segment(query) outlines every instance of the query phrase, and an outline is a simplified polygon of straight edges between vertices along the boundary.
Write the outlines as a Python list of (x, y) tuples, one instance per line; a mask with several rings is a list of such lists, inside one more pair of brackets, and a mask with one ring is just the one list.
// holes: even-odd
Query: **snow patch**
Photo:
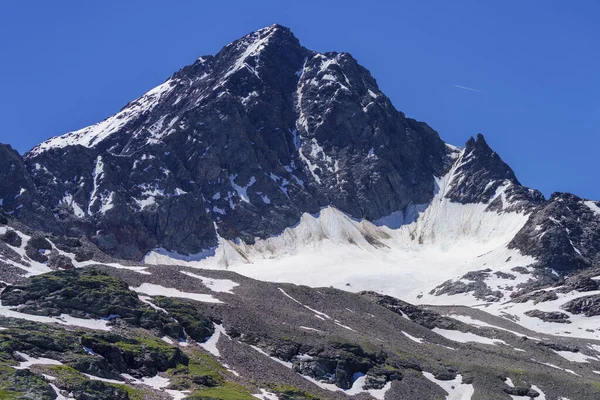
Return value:
[(462, 384), (462, 377), (459, 373), (455, 379), (446, 381), (436, 379), (432, 373), (427, 372), (423, 371), (423, 375), (429, 380), (437, 385), (447, 392), (446, 400), (470, 400), (474, 393), (474, 388), (472, 384)]
[(464, 343), (473, 342), (491, 345), (503, 344), (508, 345), (505, 341), (498, 339), (492, 339), (474, 334), (469, 332), (464, 332), (452, 330), (443, 329), (439, 328), (433, 328), (432, 331), (450, 340), (457, 342)]
[(201, 302), (214, 303), (223, 303), (219, 299), (215, 298), (211, 295), (194, 293), (184, 292), (174, 288), (169, 288), (159, 285), (148, 283), (143, 283), (137, 287), (130, 287), (130, 290), (140, 293), (146, 294), (152, 296), (162, 296), (180, 298), (184, 298), (193, 300)]
[(212, 291), (215, 292), (234, 294), (232, 290), (240, 284), (228, 279), (219, 279), (204, 277), (190, 272), (184, 271), (180, 271), (181, 273), (194, 278), (201, 280), (203, 285)]

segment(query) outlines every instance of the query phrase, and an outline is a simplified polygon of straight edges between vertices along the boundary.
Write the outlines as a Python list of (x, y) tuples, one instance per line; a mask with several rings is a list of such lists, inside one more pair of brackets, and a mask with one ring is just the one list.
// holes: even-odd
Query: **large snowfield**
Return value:
[(413, 207), (415, 213), (424, 209), (413, 223), (403, 224), (405, 214), (401, 213), (373, 222), (354, 219), (332, 207), (323, 208), (318, 215), (304, 214), (297, 225), (272, 238), (257, 241), (251, 246), (222, 239), (217, 250), (204, 257), (182, 257), (159, 250), (149, 253), (143, 261), (148, 264), (175, 264), (207, 269), (226, 269), (259, 280), (279, 282), (290, 282), (314, 287), (328, 286), (351, 291), (371, 290), (421, 304), (429, 291), (441, 283), (470, 271), (488, 268), (507, 271), (516, 266), (527, 266), (536, 260), (505, 247), (526, 222), (528, 216), (518, 213), (499, 213), (485, 211), (486, 204), (458, 204), (444, 198), (452, 172), (438, 181), (438, 193), (429, 205)]

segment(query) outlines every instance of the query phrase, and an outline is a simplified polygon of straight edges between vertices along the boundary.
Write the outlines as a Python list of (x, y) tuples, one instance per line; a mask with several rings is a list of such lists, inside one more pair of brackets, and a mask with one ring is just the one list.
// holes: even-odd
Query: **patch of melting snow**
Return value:
[(589, 344), (588, 347), (592, 350), (596, 351), (596, 352), (600, 353), (600, 345), (593, 344)]
[(275, 394), (268, 391), (264, 389), (260, 389), (260, 393), (258, 394), (252, 394), (253, 397), (263, 400), (279, 400), (279, 397)]
[(454, 380), (445, 381), (436, 379), (432, 373), (427, 372), (423, 371), (423, 375), (429, 380), (437, 385), (447, 392), (446, 400), (470, 400), (474, 392), (474, 388), (472, 384), (462, 384), (462, 377), (459, 373)]
[(304, 326), (299, 326), (300, 330), (301, 329), (323, 333), (323, 331), (318, 329)]
[(539, 396), (535, 399), (538, 400), (546, 400), (546, 396), (544, 392), (537, 386), (536, 385), (532, 385), (531, 388), (539, 393)]
[[(111, 267), (116, 269), (120, 269), (132, 271), (144, 275), (151, 275), (153, 274), (147, 271), (148, 267), (136, 266), (129, 266), (118, 263), (104, 263), (92, 260), (82, 262), (78, 262), (74, 259), (74, 255), (71, 255), (70, 257), (75, 267), (78, 268), (95, 265), (102, 265)], [(63, 252), (58, 249), (55, 250), (59, 250), (59, 253), (68, 256), (72, 253)]]
[(236, 287), (241, 285), (238, 283), (228, 279), (222, 279), (210, 278), (186, 271), (180, 271), (181, 273), (194, 278), (201, 280), (203, 285), (204, 285), (209, 289), (215, 292), (234, 294), (232, 290)]
[(349, 389), (345, 390), (331, 383), (327, 383), (319, 381), (309, 376), (304, 375), (300, 375), (305, 379), (313, 383), (323, 389), (331, 391), (339, 391), (351, 396), (361, 393), (367, 393), (379, 400), (384, 400), (386, 392), (391, 388), (391, 382), (387, 382), (382, 389), (363, 389), (365, 384), (366, 376), (361, 373), (355, 373), (353, 377), (354, 381), (352, 387)]
[(55, 399), (56, 400), (69, 400), (74, 398), (70, 396), (68, 397), (66, 397), (62, 395), (60, 389), (55, 385), (51, 383), (49, 383), (49, 385), (54, 391), (57, 396)]
[(543, 362), (538, 361), (532, 358), (531, 360), (540, 364), (548, 366), (552, 368), (564, 371), (572, 374), (577, 376), (581, 376), (572, 370), (563, 368), (555, 365), (551, 363)]
[(457, 342), (464, 343), (473, 342), (491, 345), (503, 344), (508, 345), (505, 341), (498, 339), (492, 339), (474, 334), (469, 332), (463, 332), (459, 331), (442, 329), (438, 328), (434, 328), (432, 331), (450, 340)]
[(233, 370), (230, 366), (226, 364), (222, 364), (223, 367), (227, 369), (227, 371), (238, 377), (242, 376), (237, 372), (238, 371)]
[(345, 329), (349, 330), (353, 332), (357, 332), (357, 331), (348, 326), (343, 324), (337, 320), (334, 320), (334, 323), (339, 326)]
[(148, 283), (143, 283), (137, 287), (130, 287), (130, 290), (152, 296), (162, 296), (180, 298), (184, 298), (193, 300), (201, 302), (212, 303), (223, 303), (220, 300), (212, 296), (213, 295), (194, 293), (184, 292), (179, 290), (175, 288), (169, 288), (159, 285)]
[(186, 390), (184, 391), (172, 390), (168, 389), (164, 391), (169, 395), (175, 400), (182, 400), (190, 394), (191, 392)]
[(152, 377), (143, 377), (139, 379), (125, 373), (120, 375), (132, 384), (137, 385), (145, 385), (157, 390), (162, 390), (170, 385), (170, 379), (163, 377), (159, 375), (156, 375)]
[(585, 201), (585, 203), (588, 207), (588, 208), (594, 212), (599, 216), (600, 216), (600, 208), (595, 201)]
[(589, 363), (589, 361), (587, 360), (600, 361), (597, 357), (588, 356), (579, 352), (560, 351), (552, 350), (553, 351), (560, 356), (572, 362), (583, 363)]
[(263, 355), (284, 366), (290, 369), (292, 369), (292, 363), (281, 360), (275, 357), (273, 357), (269, 355), (261, 349), (255, 346), (251, 345), (249, 346), (252, 348)]
[(57, 323), (63, 325), (74, 326), (96, 330), (109, 331), (111, 327), (107, 326), (108, 321), (104, 320), (90, 319), (75, 318), (67, 314), (62, 314), (57, 317), (40, 316), (27, 314), (19, 312), (6, 306), (0, 305), (0, 316), (22, 319), (35, 322), (46, 323)]
[(157, 306), (151, 301), (151, 297), (147, 296), (144, 296), (140, 295), (139, 297), (138, 295), (139, 300), (146, 304), (147, 304), (152, 308), (157, 311), (160, 311), (166, 314), (168, 314), (168, 312), (163, 308)]
[(513, 334), (520, 337), (526, 337), (529, 339), (541, 341), (542, 339), (522, 334), (518, 332), (487, 323), (473, 318), (465, 315), (451, 314), (446, 315), (446, 316), (476, 327), (479, 328), (489, 328), (502, 330)]
[(28, 369), (33, 365), (52, 365), (59, 366), (64, 364), (59, 361), (47, 358), (37, 358), (33, 357), (21, 352), (17, 351), (16, 354), (25, 360), (20, 362), (19, 366), (12, 367), (15, 369), (23, 370)]
[(103, 382), (117, 384), (123, 384), (126, 382), (122, 381), (116, 380), (98, 377), (96, 376), (84, 373), (83, 375), (84, 375), (91, 380), (101, 381)]
[(170, 379), (157, 375), (153, 377), (144, 377), (141, 379), (141, 383), (151, 387), (158, 390), (162, 389), (170, 385)]
[(174, 345), (175, 343), (171, 338), (167, 336), (164, 336), (160, 339), (167, 343), (171, 345)]
[(291, 296), (285, 292), (282, 288), (278, 288), (284, 295), (298, 304), (311, 311), (316, 314), (316, 316), (320, 317), (322, 319), (333, 319), (328, 315), (326, 314), (316, 310), (302, 303)]
[(217, 345), (221, 335), (222, 334), (226, 335), (224, 327), (221, 325), (214, 324), (214, 332), (206, 342), (198, 344), (203, 348), (210, 353), (216, 357), (220, 357), (220, 352), (217, 347)]
[(234, 175), (230, 175), (229, 177), (230, 183), (233, 188), (237, 193), (241, 200), (247, 203), (251, 203), (250, 202), (247, 192), (248, 188), (252, 186), (256, 181), (256, 179), (253, 175), (250, 179), (249, 183), (245, 186), (242, 187), (235, 183), (235, 179), (236, 179), (238, 175), (236, 174)]
[(402, 332), (406, 337), (415, 342), (420, 343), (424, 343), (424, 339), (416, 337), (411, 335), (406, 332), (402, 331)]

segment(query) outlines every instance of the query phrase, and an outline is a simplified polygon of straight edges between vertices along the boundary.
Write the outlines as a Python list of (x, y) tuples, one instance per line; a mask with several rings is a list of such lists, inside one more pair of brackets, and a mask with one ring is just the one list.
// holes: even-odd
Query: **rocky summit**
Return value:
[(0, 399), (203, 399), (231, 400), (374, 399), (384, 400), (463, 399), (600, 399), (600, 203), (563, 192), (545, 198), (539, 191), (521, 185), (515, 173), (478, 133), (467, 139), (464, 148), (445, 143), (435, 130), (396, 109), (364, 67), (348, 53), (318, 52), (305, 48), (287, 27), (272, 24), (227, 45), (214, 55), (202, 56), (103, 122), (47, 140), (21, 156), (7, 144), (0, 146)]

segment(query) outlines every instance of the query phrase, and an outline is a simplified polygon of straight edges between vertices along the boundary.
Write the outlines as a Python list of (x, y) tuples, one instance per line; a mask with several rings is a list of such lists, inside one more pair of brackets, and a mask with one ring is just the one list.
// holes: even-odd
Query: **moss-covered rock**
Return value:
[(139, 337), (135, 339), (127, 338), (111, 333), (96, 333), (85, 335), (81, 339), (82, 345), (90, 349), (103, 357), (115, 368), (122, 373), (126, 372), (134, 376), (153, 376), (159, 371), (165, 371), (170, 368), (174, 368), (180, 364), (187, 365), (189, 361), (188, 357), (177, 347), (170, 346), (158, 338), (150, 337)]
[(34, 374), (27, 370), (17, 370), (11, 367), (4, 365), (0, 365), (0, 398), (8, 400), (14, 399), (35, 400), (54, 400), (56, 396), (55, 392), (41, 376)]
[(304, 391), (303, 391), (296, 387), (288, 385), (278, 385), (273, 388), (273, 392), (277, 394), (280, 400), (309, 400), (318, 399), (318, 397)]
[(176, 323), (174, 328), (172, 318), (154, 310), (139, 300), (137, 293), (130, 290), (125, 282), (104, 272), (93, 269), (76, 269), (56, 271), (26, 279), (19, 283), (8, 287), (0, 295), (3, 304), (10, 306), (20, 306), (19, 311), (36, 315), (58, 315), (65, 313), (80, 318), (118, 318), (133, 326), (149, 329), (160, 335), (177, 332)]
[(178, 299), (160, 296), (152, 297), (155, 304), (169, 312), (169, 315), (177, 320), (178, 324), (185, 328), (185, 332), (193, 339), (198, 342), (203, 342), (214, 333), (214, 325), (211, 320), (200, 313), (193, 303), (182, 299)]
[(108, 383), (96, 380), (91, 380), (84, 375), (72, 368), (67, 366), (46, 366), (42, 368), (45, 374), (56, 378), (53, 382), (57, 387), (73, 394), (73, 397), (77, 400), (142, 400), (143, 396), (130, 396), (130, 393), (136, 393), (136, 390), (123, 385)]
[(166, 371), (166, 375), (171, 379), (171, 387), (177, 390), (195, 390), (204, 387), (214, 387), (223, 385), (226, 382), (227, 370), (209, 355), (196, 349), (188, 349), (189, 361), (187, 365), (181, 364)]
[(195, 391), (185, 399), (188, 400), (256, 400), (256, 397), (252, 396), (249, 391), (245, 388), (243, 386), (231, 383), (228, 383), (222, 386), (206, 388)]

